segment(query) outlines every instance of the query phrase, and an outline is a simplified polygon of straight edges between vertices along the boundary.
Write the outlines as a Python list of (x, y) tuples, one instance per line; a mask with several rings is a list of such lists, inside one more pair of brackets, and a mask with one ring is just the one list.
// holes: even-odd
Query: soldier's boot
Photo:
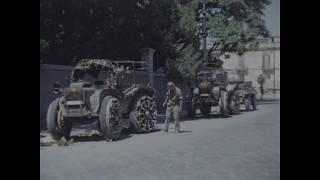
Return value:
[(180, 122), (179, 118), (177, 119), (175, 119), (175, 133), (179, 133), (180, 131)]
[(169, 108), (166, 109), (166, 114), (165, 125), (163, 131), (164, 132), (168, 132), (170, 120), (172, 112), (173, 111)]
[(180, 131), (180, 123), (179, 110), (179, 106), (176, 106), (174, 109), (173, 116), (174, 114), (175, 124), (175, 133), (179, 133)]
[(165, 121), (165, 125), (163, 130), (161, 131), (164, 132), (168, 132), (169, 126), (169, 120), (166, 119)]
[(163, 127), (162, 132), (168, 132), (169, 126), (169, 122), (167, 122), (168, 120), (167, 119), (165, 120), (164, 129)]
[(176, 119), (175, 129), (175, 133), (179, 133), (180, 131), (180, 124), (178, 120), (178, 123)]

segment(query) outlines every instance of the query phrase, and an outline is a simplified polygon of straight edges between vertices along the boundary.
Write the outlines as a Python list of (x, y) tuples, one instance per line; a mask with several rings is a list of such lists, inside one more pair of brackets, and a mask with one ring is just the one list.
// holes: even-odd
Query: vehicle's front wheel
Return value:
[(121, 134), (122, 128), (120, 124), (121, 122), (121, 118), (122, 114), (121, 111), (120, 102), (117, 98), (110, 96), (106, 96), (103, 100), (101, 105), (99, 119), (99, 130), (103, 137), (107, 139), (108, 140), (118, 140)]
[(157, 122), (157, 109), (156, 104), (153, 98), (145, 95), (145, 96), (138, 97), (134, 102), (133, 108), (131, 112), (130, 113), (130, 118), (132, 122), (134, 130), (137, 133), (146, 133), (151, 131), (154, 129)]
[(211, 106), (205, 105), (207, 104), (203, 104), (200, 106), (200, 110), (202, 114), (206, 117), (208, 117), (210, 114), (211, 110)]
[(245, 101), (246, 111), (251, 111), (252, 107), (252, 100), (251, 96), (249, 96), (245, 98)]
[(55, 140), (59, 140), (62, 138), (60, 137), (65, 137), (66, 141), (70, 139), (70, 134), (72, 127), (72, 121), (69, 121), (63, 117), (62, 112), (59, 107), (59, 98), (58, 98), (54, 100), (49, 106), (47, 114), (47, 128), (49, 133), (52, 137)]

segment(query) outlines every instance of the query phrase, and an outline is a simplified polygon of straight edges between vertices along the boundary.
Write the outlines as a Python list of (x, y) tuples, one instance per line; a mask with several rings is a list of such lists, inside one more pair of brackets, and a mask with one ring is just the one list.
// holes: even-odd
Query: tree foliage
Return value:
[(155, 1), (141, 0), (70, 0), (66, 1), (62, 0), (40, 0), (40, 38), (50, 43), (50, 48), (48, 52), (48, 63), (57, 64), (73, 64), (81, 58), (101, 58), (105, 57), (137, 60), (140, 59), (140, 54), (139, 49), (145, 47), (150, 47), (156, 49), (156, 64), (163, 65), (166, 58), (170, 55), (172, 50), (171, 43), (176, 40), (174, 38), (175, 28), (175, 5), (174, 1), (160, 0)]
[(46, 63), (47, 61), (47, 56), (49, 48), (49, 43), (47, 41), (40, 39), (40, 63)]
[[(198, 0), (84, 0), (40, 0), (40, 63), (74, 65), (80, 58), (103, 58), (140, 60), (139, 48), (150, 47), (156, 49), (154, 66), (165, 67), (167, 73), (171, 76), (181, 75), (186, 76), (191, 76), (201, 64), (202, 53), (200, 49), (199, 24), (199, 11), (201, 7)], [(207, 0), (207, 8), (212, 9), (219, 8), (223, 10), (221, 14), (211, 14), (208, 22), (210, 38), (214, 39), (214, 45), (209, 49), (210, 56), (222, 54), (226, 52), (243, 52), (248, 49), (248, 44), (254, 44), (255, 38), (259, 35), (263, 35), (267, 32), (262, 18), (265, 6), (270, 3), (269, 0)]]
[[(209, 58), (218, 58), (222, 55), (228, 52), (234, 52), (240, 54), (242, 54), (248, 50), (257, 47), (257, 37), (262, 36), (267, 37), (270, 33), (267, 31), (263, 17), (264, 15), (263, 11), (268, 4), (270, 4), (270, 0), (206, 0), (206, 7), (208, 11), (207, 16), (208, 38), (212, 40), (212, 45), (208, 50), (208, 54)], [(203, 16), (202, 5), (198, 0), (182, 0), (178, 6), (178, 10), (180, 18), (179, 25), (192, 39), (193, 43), (197, 39), (198, 43), (201, 41), (201, 34), (199, 30), (203, 22), (200, 17)], [(189, 63), (200, 61), (199, 58), (190, 58), (186, 61), (193, 61)], [(200, 49), (200, 43), (194, 44), (193, 48)], [(188, 70), (193, 75), (193, 69)], [(177, 61), (183, 61), (178, 59)]]

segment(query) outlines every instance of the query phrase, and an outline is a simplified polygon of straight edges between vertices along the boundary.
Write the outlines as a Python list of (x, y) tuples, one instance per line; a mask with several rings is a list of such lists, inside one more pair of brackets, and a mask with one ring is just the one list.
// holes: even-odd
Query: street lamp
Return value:
[(200, 12), (200, 17), (202, 20), (201, 33), (203, 40), (203, 60), (205, 64), (208, 62), (207, 51), (207, 23), (206, 25), (207, 18), (206, 20), (207, 16), (206, 1), (207, 0), (200, 0), (202, 1), (198, 1), (202, 4), (202, 10)]
[(218, 7), (209, 7), (209, 10), (206, 6), (207, 0), (198, 0), (199, 4), (200, 2), (202, 6), (202, 9), (199, 11), (200, 15), (199, 14), (202, 23), (201, 25), (200, 32), (202, 33), (200, 33), (203, 39), (203, 60), (205, 64), (208, 63), (207, 43), (207, 38), (208, 34), (207, 29), (208, 29), (207, 24), (208, 16), (213, 16), (213, 15), (221, 12), (223, 10), (217, 6)]
[(276, 58), (275, 54), (276, 48), (275, 41), (274, 37), (272, 37), (273, 49), (273, 53), (274, 65), (273, 70), (274, 68), (274, 77), (272, 78), (274, 78), (273, 82), (274, 80), (273, 84), (274, 88), (273, 86), (273, 94), (275, 98), (276, 90)]

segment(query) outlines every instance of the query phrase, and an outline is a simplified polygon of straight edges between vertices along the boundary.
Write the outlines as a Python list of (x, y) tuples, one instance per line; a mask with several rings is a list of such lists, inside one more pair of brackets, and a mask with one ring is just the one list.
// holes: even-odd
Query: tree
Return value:
[(46, 40), (40, 39), (40, 64), (48, 62), (47, 61), (47, 56), (49, 48), (49, 44)]
[(155, 60), (155, 64), (159, 66), (163, 66), (166, 59), (174, 53), (171, 42), (175, 42), (176, 5), (174, 1), (160, 0), (155, 1), (143, 0), (107, 0), (71, 0), (67, 1), (59, 0), (40, 0), (40, 39), (45, 39), (51, 44), (47, 54), (48, 62), (54, 64), (74, 64), (78, 60), (82, 58), (96, 58), (127, 59), (136, 60), (140, 59), (139, 48), (150, 47), (156, 49)]
[[(203, 16), (207, 16), (208, 36), (213, 42), (212, 46), (209, 48), (208, 53), (209, 58), (216, 59), (228, 52), (234, 52), (242, 55), (244, 52), (257, 46), (257, 38), (260, 36), (268, 36), (268, 32), (265, 26), (265, 23), (263, 19), (263, 11), (268, 4), (270, 4), (270, 0), (206, 0), (207, 13), (202, 12), (202, 4), (197, 0), (184, 0), (179, 2), (178, 9), (180, 20), (179, 26), (188, 34), (190, 35), (192, 43), (196, 38), (198, 42), (200, 42), (201, 38), (201, 32), (198, 28), (202, 26), (201, 17)], [(194, 52), (201, 48), (199, 43), (193, 43)], [(187, 61), (199, 61), (199, 58), (190, 59)], [(192, 74), (191, 70), (188, 74)], [(181, 53), (183, 51), (177, 50)], [(177, 61), (181, 61), (179, 58)]]
[[(55, 64), (73, 65), (82, 58), (102, 58), (140, 60), (140, 48), (150, 47), (156, 49), (154, 66), (165, 67), (166, 71), (171, 77), (180, 76), (190, 76), (200, 67), (203, 54), (200, 50), (199, 21), (201, 5), (197, 0), (177, 0), (173, 1), (165, 0), (67, 0), (40, 0), (40, 46), (40, 62)], [(250, 44), (254, 44), (256, 36), (266, 34), (262, 11), (270, 0), (207, 0), (207, 5), (210, 15), (208, 19), (209, 37), (214, 39), (214, 44), (209, 50), (210, 57), (217, 57), (227, 52), (236, 52), (241, 53), (246, 51)]]

